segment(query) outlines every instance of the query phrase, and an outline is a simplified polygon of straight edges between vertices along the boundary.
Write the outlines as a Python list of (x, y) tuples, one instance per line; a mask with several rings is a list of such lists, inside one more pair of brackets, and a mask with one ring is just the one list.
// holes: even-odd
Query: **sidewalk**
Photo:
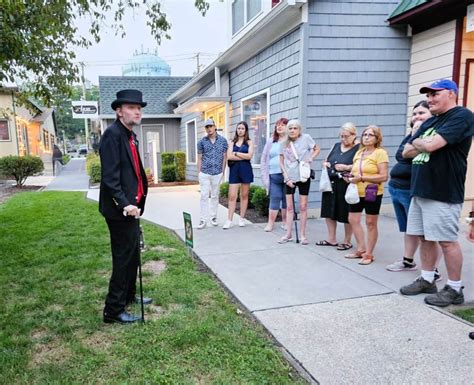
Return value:
[[(309, 220), (307, 236), (312, 243), (308, 246), (292, 243), (281, 245), (276, 242), (283, 233), (280, 229), (270, 234), (263, 231), (264, 224), (250, 224), (242, 228), (237, 226), (225, 231), (221, 228), (228, 210), (220, 205), (218, 215), (219, 226), (194, 231), (194, 251), (228, 289), (262, 324), (314, 380), (323, 384), (358, 383), (442, 383), (451, 384), (472, 383), (474, 376), (472, 361), (474, 354), (474, 342), (467, 337), (474, 327), (443, 310), (425, 305), (422, 296), (404, 297), (398, 294), (399, 287), (410, 282), (418, 275), (420, 271), (395, 273), (386, 271), (385, 266), (401, 256), (403, 242), (394, 218), (387, 216), (380, 217), (378, 246), (375, 251), (376, 260), (372, 265), (364, 266), (343, 258), (344, 253), (329, 247), (316, 247), (313, 242), (325, 238), (326, 230), (324, 220)], [(182, 211), (190, 212), (195, 226), (199, 219), (199, 200), (198, 185), (164, 189), (150, 189), (144, 219), (171, 229), (184, 239)], [(463, 277), (466, 287), (464, 292), (467, 303), (474, 303), (474, 271), (473, 246), (460, 236), (465, 259)], [(89, 190), (88, 198), (98, 200), (98, 190)], [(438, 285), (440, 289), (445, 282), (446, 274), (443, 263), (440, 270), (444, 278)]]

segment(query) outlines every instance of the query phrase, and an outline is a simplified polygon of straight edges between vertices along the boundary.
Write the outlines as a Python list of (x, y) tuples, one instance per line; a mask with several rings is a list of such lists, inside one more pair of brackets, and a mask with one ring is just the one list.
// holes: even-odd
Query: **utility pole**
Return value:
[(196, 70), (196, 74), (199, 74), (200, 72), (200, 66), (199, 59), (200, 53), (199, 51), (196, 55), (197, 65)]
[[(83, 101), (86, 101), (86, 90), (85, 86), (84, 67), (84, 62), (81, 62), (81, 78), (83, 94)], [(84, 119), (85, 129), (85, 140), (87, 148), (89, 149), (89, 140), (88, 123), (88, 119), (86, 118)]]

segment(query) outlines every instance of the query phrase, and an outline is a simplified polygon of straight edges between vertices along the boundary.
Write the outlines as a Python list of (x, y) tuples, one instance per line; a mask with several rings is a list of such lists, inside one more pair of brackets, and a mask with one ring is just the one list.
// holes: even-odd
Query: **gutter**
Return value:
[[(168, 97), (166, 102), (177, 104), (189, 97), (201, 87), (200, 82), (210, 83), (211, 79), (204, 80), (210, 77), (211, 71), (217, 66), (219, 73), (231, 70), (241, 64), (245, 59), (238, 61), (230, 60), (232, 56), (239, 52), (248, 52), (248, 44), (264, 29), (280, 16), (289, 10), (294, 9), (299, 12), (300, 8), (308, 1), (305, 0), (286, 0), (274, 7), (262, 20), (235, 42), (223, 53), (211, 63), (200, 73), (193, 78), (187, 83)], [(285, 29), (281, 36), (288, 31)], [(262, 45), (261, 49), (265, 48)], [(271, 43), (270, 40), (267, 45)]]

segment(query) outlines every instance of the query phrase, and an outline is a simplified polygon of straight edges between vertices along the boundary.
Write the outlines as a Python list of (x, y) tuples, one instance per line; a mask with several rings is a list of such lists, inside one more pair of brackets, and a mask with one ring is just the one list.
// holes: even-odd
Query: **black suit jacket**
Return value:
[(101, 164), (101, 182), (100, 189), (99, 210), (105, 218), (117, 220), (130, 220), (131, 218), (123, 217), (123, 208), (129, 205), (137, 205), (141, 210), (141, 214), (143, 214), (148, 187), (147, 178), (139, 155), (139, 162), (142, 179), (144, 194), (140, 202), (135, 201), (138, 189), (138, 179), (135, 172), (132, 153), (129, 142), (129, 139), (132, 134), (138, 149), (138, 142), (134, 133), (126, 128), (119, 120), (117, 120), (106, 129), (101, 139), (99, 149)]

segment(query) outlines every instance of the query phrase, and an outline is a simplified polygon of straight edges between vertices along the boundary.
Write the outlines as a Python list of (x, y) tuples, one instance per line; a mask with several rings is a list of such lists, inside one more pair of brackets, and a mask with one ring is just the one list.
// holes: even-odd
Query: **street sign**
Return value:
[(98, 118), (98, 105), (97, 101), (72, 101), (72, 117), (76, 119), (85, 119), (89, 118), (96, 119)]
[(184, 223), (185, 233), (185, 244), (191, 248), (193, 248), (193, 232), (192, 225), (191, 216), (189, 213), (183, 212)]

